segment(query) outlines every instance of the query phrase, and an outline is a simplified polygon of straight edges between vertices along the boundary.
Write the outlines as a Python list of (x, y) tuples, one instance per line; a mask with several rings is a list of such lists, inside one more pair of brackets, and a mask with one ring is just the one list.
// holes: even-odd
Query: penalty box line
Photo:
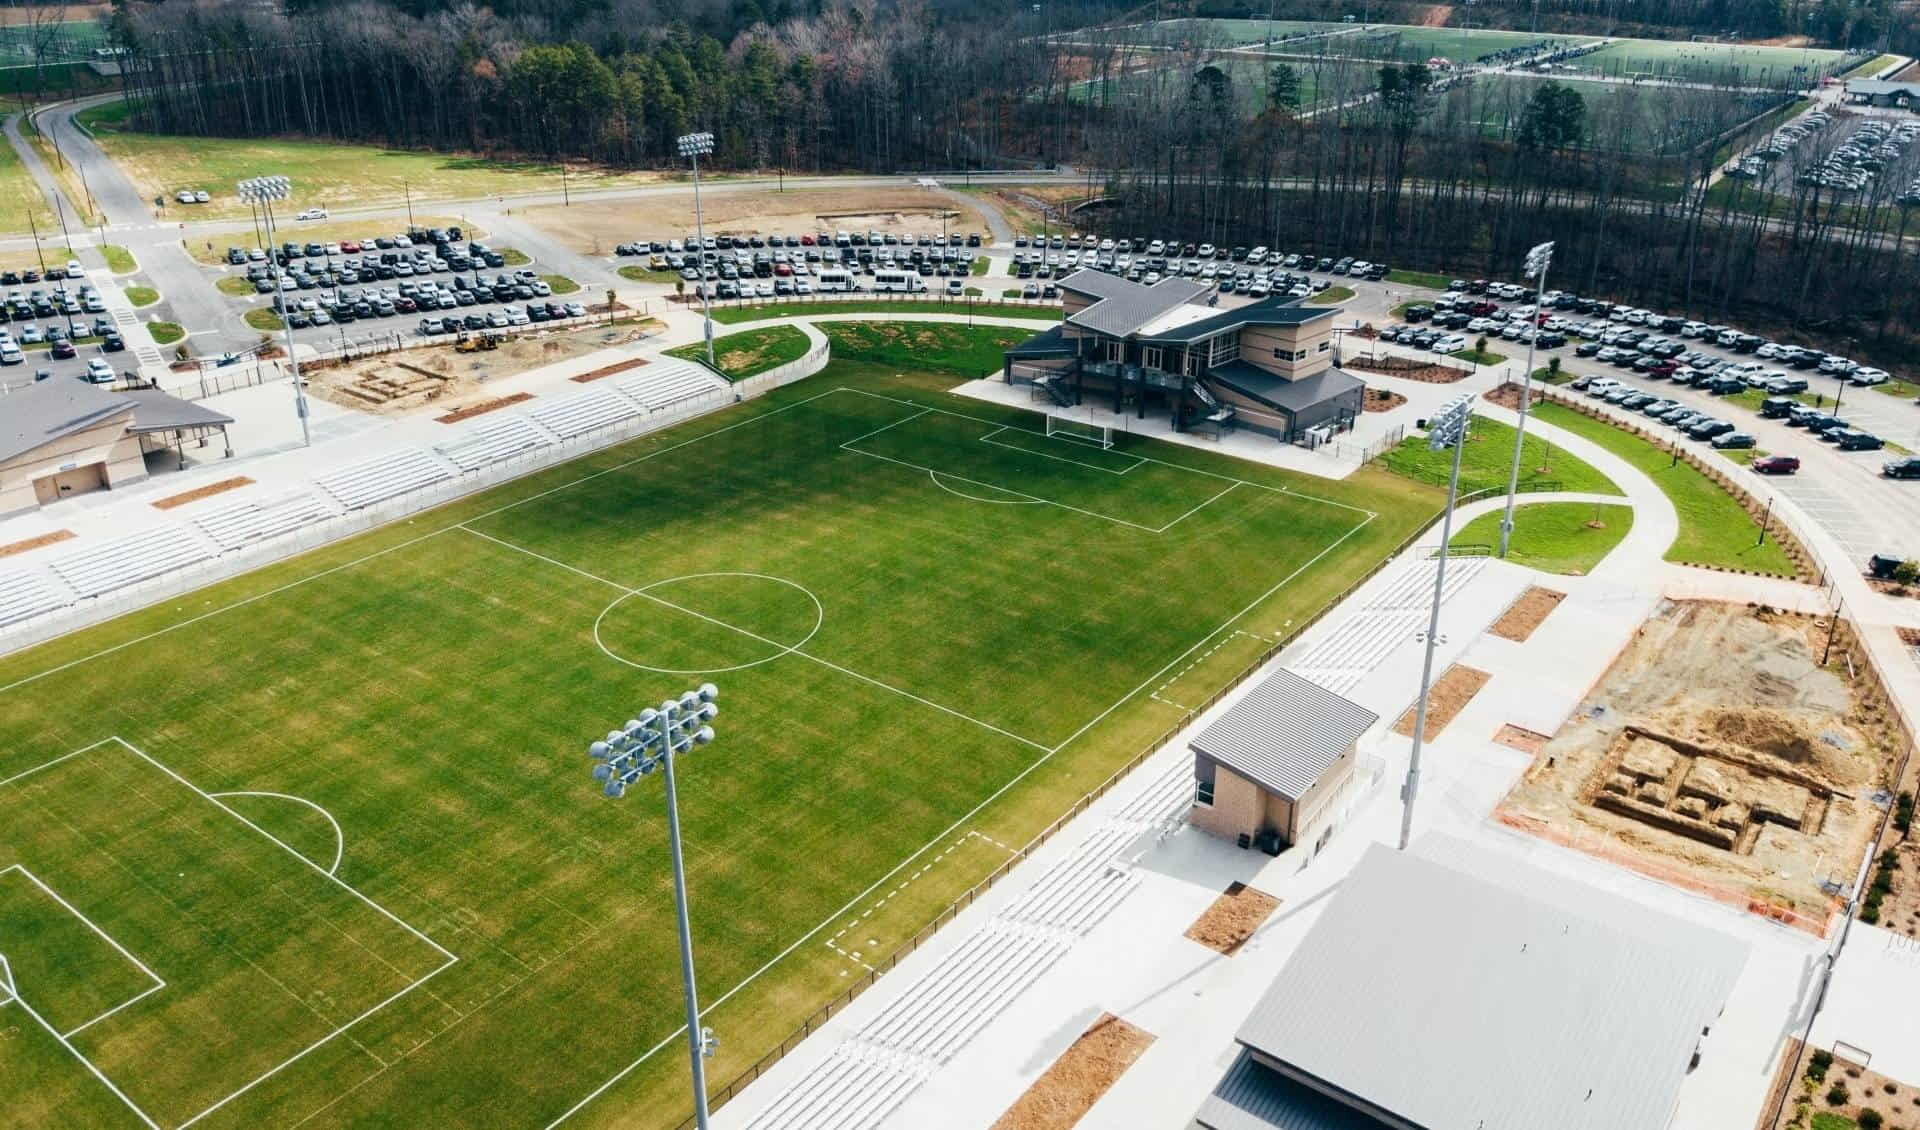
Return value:
[[(69, 1038), (152, 994), (166, 987), (167, 983), (147, 965), (123, 946), (109, 933), (89, 918), (23, 864), (17, 863), (0, 869), (0, 876), (16, 871), (100, 938), (140, 971), (152, 983), (145, 990), (59, 1035), (63, 1038)], [(19, 985), (10, 981), (9, 986), (14, 995), (19, 995)]]
[[(313, 872), (349, 894), (440, 954), (445, 960), (429, 972), (304, 1047), (265, 1072), (175, 1126), (173, 1130), (184, 1130), (219, 1110), (360, 1023), (430, 981), (459, 961), (458, 956), (212, 795), (117, 734), (61, 756), (0, 781), (0, 787), (107, 745), (116, 745), (144, 761), (289, 854)], [(16, 989), (12, 1001), (23, 1008), (147, 1126), (159, 1130), (160, 1126), (99, 1068), (30, 1006)], [(110, 937), (109, 942), (125, 953)]]

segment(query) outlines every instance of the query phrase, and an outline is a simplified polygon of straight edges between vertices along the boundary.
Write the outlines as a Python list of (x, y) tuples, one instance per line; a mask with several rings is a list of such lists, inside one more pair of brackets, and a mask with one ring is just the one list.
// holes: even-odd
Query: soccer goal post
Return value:
[(1045, 416), (1047, 437), (1085, 444), (1103, 449), (1111, 449), (1113, 445), (1112, 429), (1108, 426), (1086, 422), (1049, 413)]

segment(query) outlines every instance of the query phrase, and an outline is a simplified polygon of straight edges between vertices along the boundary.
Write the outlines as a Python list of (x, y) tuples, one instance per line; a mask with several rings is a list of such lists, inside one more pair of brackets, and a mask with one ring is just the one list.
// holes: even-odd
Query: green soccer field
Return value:
[(716, 1087), (743, 1071), (1071, 804), (1345, 588), (1436, 512), (1437, 490), (1373, 470), (1331, 484), (1147, 440), (1103, 448), (1044, 436), (1035, 416), (945, 394), (955, 376), (840, 360), (815, 379), (0, 661), (0, 955), (0, 1106), (10, 1127), (489, 1126), (676, 1126), (688, 1111), (664, 819), (655, 779), (611, 802), (589, 777), (585, 743), (646, 705), (709, 678), (721, 686), (718, 740), (679, 770), (701, 987), (722, 1046), (709, 1072)]

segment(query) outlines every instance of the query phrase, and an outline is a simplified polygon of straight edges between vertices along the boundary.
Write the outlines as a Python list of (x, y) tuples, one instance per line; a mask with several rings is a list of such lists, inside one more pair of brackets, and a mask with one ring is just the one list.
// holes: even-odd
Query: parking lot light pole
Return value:
[(711, 302), (712, 280), (708, 277), (701, 202), (698, 158), (703, 155), (711, 155), (714, 150), (714, 138), (712, 132), (699, 132), (680, 136), (677, 141), (679, 153), (691, 160), (696, 212), (696, 237), (698, 245), (696, 260), (699, 264), (700, 288), (703, 306), (705, 353), (707, 364), (716, 371), (713, 324), (711, 316)]
[(285, 300), (286, 292), (282, 286), (283, 268), (273, 245), (275, 231), (271, 203), (276, 200), (285, 201), (291, 197), (291, 182), (286, 176), (262, 176), (240, 181), (236, 188), (241, 199), (251, 204), (258, 204), (264, 220), (268, 259), (273, 268), (274, 290), (274, 304), (280, 312), (292, 378), (296, 411), (302, 431), (303, 445), (311, 445), (308, 407), (295, 351), (291, 315)]
[(1448, 555), (1453, 515), (1457, 499), (1462, 453), (1472, 412), (1473, 395), (1464, 394), (1448, 402), (1429, 421), (1428, 447), (1433, 451), (1441, 451), (1451, 447), (1453, 451), (1446, 508), (1443, 512), (1435, 578), (1409, 766), (1402, 790), (1403, 815), (1399, 841), (1400, 851), (1407, 848), (1411, 834), (1413, 811), (1419, 780), (1419, 769), (1434, 659), (1437, 643), (1445, 569)]
[(1503, 559), (1508, 556), (1513, 525), (1518, 478), (1523, 451), (1524, 434), (1530, 403), (1531, 384), (1534, 367), (1536, 343), (1540, 327), (1540, 308), (1544, 290), (1544, 284), (1555, 243), (1547, 242), (1535, 246), (1528, 252), (1525, 262), (1525, 275), (1536, 280), (1536, 299), (1523, 376), (1517, 428), (1504, 513), (1500, 528), (1499, 555)]
[(710, 682), (639, 714), (588, 747), (589, 756), (594, 760), (593, 777), (603, 782), (605, 795), (615, 798), (623, 796), (628, 786), (659, 769), (663, 769), (689, 1052), (697, 1130), (708, 1130), (709, 1118), (704, 1062), (718, 1046), (710, 1029), (700, 1026), (674, 768), (677, 757), (713, 740), (712, 719), (717, 716), (717, 688)]

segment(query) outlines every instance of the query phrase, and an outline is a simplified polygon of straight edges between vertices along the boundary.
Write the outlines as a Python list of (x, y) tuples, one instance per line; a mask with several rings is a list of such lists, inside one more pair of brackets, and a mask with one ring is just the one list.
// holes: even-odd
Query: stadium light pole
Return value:
[(1536, 344), (1540, 323), (1539, 315), (1545, 280), (1554, 247), (1554, 242), (1545, 242), (1532, 248), (1525, 259), (1525, 275), (1536, 280), (1536, 295), (1532, 331), (1529, 335), (1527, 357), (1524, 368), (1517, 428), (1504, 513), (1500, 528), (1499, 555), (1504, 560), (1508, 555), (1513, 526), (1518, 477), (1522, 458), (1525, 427), (1528, 415)]
[(711, 1031), (700, 1025), (674, 767), (677, 756), (712, 741), (715, 733), (709, 724), (717, 714), (717, 688), (710, 682), (646, 710), (589, 746), (589, 756), (594, 760), (593, 777), (604, 783), (604, 795), (619, 799), (631, 784), (663, 768), (689, 1051), (697, 1130), (708, 1130), (709, 1118), (704, 1061), (718, 1046)]
[(699, 245), (697, 260), (700, 265), (700, 287), (703, 309), (705, 352), (707, 364), (717, 371), (715, 359), (713, 324), (711, 316), (711, 299), (712, 283), (708, 276), (700, 192), (698, 157), (714, 153), (714, 137), (711, 131), (681, 135), (677, 141), (679, 154), (691, 160), (696, 210), (696, 237)]
[(1413, 810), (1419, 782), (1419, 770), (1433, 666), (1438, 634), (1440, 612), (1453, 515), (1457, 498), (1462, 454), (1472, 410), (1472, 394), (1464, 394), (1448, 402), (1429, 422), (1428, 447), (1435, 452), (1451, 447), (1453, 451), (1446, 508), (1443, 512), (1440, 542), (1410, 760), (1402, 791), (1403, 815), (1399, 840), (1400, 851), (1407, 848), (1411, 834)]
[(286, 176), (261, 176), (240, 181), (236, 188), (242, 201), (258, 205), (264, 218), (268, 259), (273, 266), (274, 290), (274, 304), (280, 311), (294, 391), (296, 412), (302, 429), (303, 445), (311, 446), (309, 414), (296, 354), (289, 310), (286, 305), (282, 283), (284, 269), (273, 246), (275, 231), (271, 203), (276, 200), (285, 201), (291, 197), (291, 182)]

